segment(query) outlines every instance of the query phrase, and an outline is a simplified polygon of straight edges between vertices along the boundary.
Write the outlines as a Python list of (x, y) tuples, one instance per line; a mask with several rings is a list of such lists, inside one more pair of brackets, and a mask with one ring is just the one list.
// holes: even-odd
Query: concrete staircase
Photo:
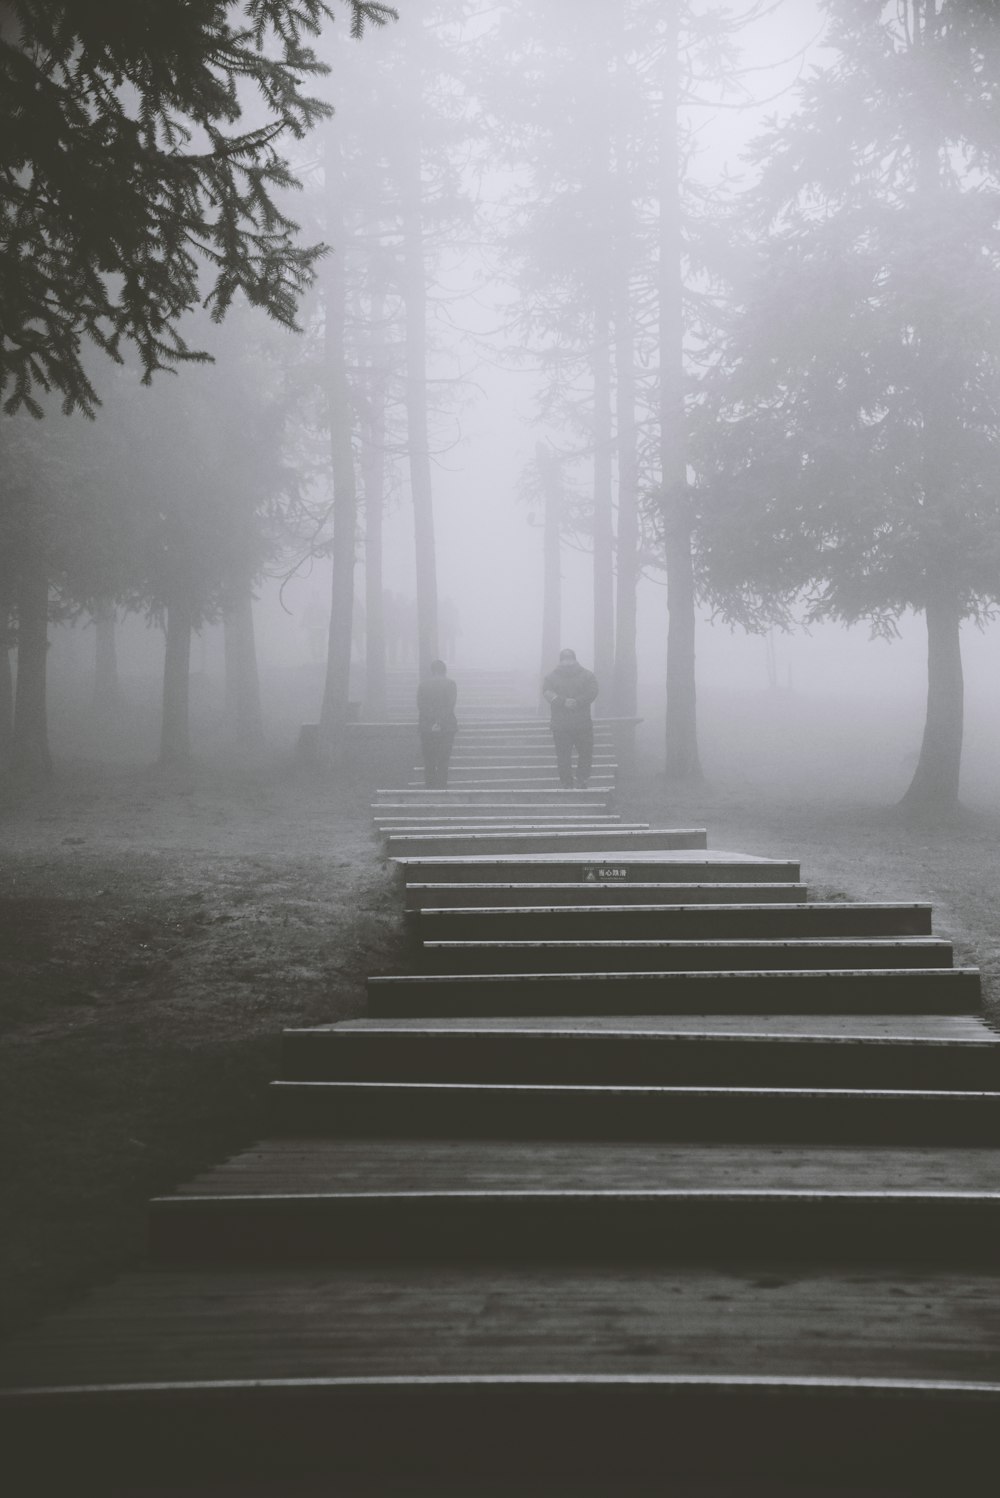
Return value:
[[(934, 937), (927, 905), (810, 901), (796, 862), (707, 850), (704, 831), (614, 824), (611, 787), (579, 793), (520, 786), (512, 774), (495, 790), (379, 791), (374, 825), (398, 866), (412, 944), (408, 972), (371, 976), (366, 1018), (285, 1034), (282, 1075), (271, 1087), (271, 1132), (261, 1143), (150, 1205), (150, 1263), (10, 1347), (0, 1359), (0, 1421), (5, 1447), (44, 1463), (61, 1444), (85, 1472), (241, 1484), (235, 1491), (285, 1493), (298, 1477), (333, 1483), (314, 1491), (467, 1495), (842, 1493), (984, 1492), (1000, 1447), (1000, 1040), (979, 1019), (979, 972), (955, 966), (950, 943)], [(492, 729), (513, 755), (545, 754), (534, 725)], [(469, 771), (480, 779), (495, 768), (492, 739)]]

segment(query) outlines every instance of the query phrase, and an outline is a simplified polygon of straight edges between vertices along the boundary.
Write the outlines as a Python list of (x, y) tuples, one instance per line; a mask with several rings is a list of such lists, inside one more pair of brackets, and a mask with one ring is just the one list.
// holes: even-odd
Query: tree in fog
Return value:
[[(136, 347), (146, 381), (156, 370), (206, 356), (189, 348), (181, 330), (182, 315), (207, 297), (215, 318), (223, 317), (237, 291), (289, 326), (319, 248), (297, 245), (295, 224), (281, 211), (276, 197), (296, 184), (277, 147), (285, 136), (299, 138), (331, 108), (303, 91), (303, 81), (327, 71), (308, 42), (335, 13), (328, 0), (198, 0), (126, 0), (77, 6), (66, 0), (10, 0), (0, 11), (0, 134), (5, 146), (0, 172), (0, 392), (9, 413), (23, 406), (40, 416), (37, 392), (57, 392), (66, 408), (93, 412), (99, 399), (81, 350), (88, 339), (118, 361), (123, 345)], [(354, 33), (393, 14), (389, 6), (369, 0), (344, 0)], [(254, 86), (259, 123), (241, 128), (248, 86)]]
[(739, 306), (708, 416), (702, 450), (711, 467), (701, 536), (709, 586), (727, 615), (756, 627), (788, 619), (794, 600), (804, 596), (807, 618), (870, 621), (875, 631), (890, 637), (906, 609), (924, 613), (928, 639), (927, 714), (920, 756), (904, 806), (946, 812), (958, 802), (963, 725), (963, 685), (959, 633), (963, 619), (986, 619), (1000, 600), (1000, 142), (993, 100), (1000, 61), (1000, 11), (975, 0), (904, 0), (890, 8), (843, 0), (827, 0), (833, 62), (803, 85), (796, 113), (756, 143), (761, 183), (744, 207), (756, 232), (735, 285)]
[(647, 566), (665, 571), (668, 597), (665, 767), (674, 778), (700, 775), (695, 697), (695, 589), (691, 550), (692, 502), (688, 481), (691, 351), (703, 342), (703, 295), (698, 288), (705, 187), (693, 180), (696, 134), (690, 122), (690, 106), (724, 97), (746, 103), (736, 80), (739, 37), (766, 6), (754, 3), (736, 16), (716, 6), (643, 0), (596, 0), (546, 7), (547, 29), (532, 28), (533, 7), (510, 0), (503, 39), (510, 58), (495, 88), (494, 115), (504, 133), (504, 154), (526, 177), (506, 246), (515, 266), (516, 299), (509, 330), (536, 355), (543, 378), (538, 417), (593, 464), (595, 662), (615, 711), (630, 715), (636, 708), (636, 613), (638, 580)]
[(491, 158), (498, 153), (514, 177), (500, 216), (501, 275), (515, 293), (505, 312), (505, 337), (514, 363), (530, 358), (542, 377), (536, 406), (538, 423), (553, 434), (566, 467), (571, 455), (589, 470), (590, 505), (586, 526), (593, 555), (594, 669), (609, 698), (614, 670), (614, 479), (611, 168), (612, 89), (611, 60), (617, 52), (618, 5), (552, 0), (540, 22), (537, 7), (513, 0), (502, 9), (498, 28), (483, 43), (484, 65), (479, 85), (484, 101)]

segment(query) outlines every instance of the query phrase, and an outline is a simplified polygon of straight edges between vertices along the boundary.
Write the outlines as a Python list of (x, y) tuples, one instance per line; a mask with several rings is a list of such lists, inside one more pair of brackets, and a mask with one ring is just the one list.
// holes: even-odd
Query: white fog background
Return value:
[[(926, 637), (922, 619), (905, 616), (896, 641), (872, 640), (866, 627), (826, 626), (762, 639), (714, 622), (702, 611), (697, 646), (701, 755), (707, 775), (780, 786), (788, 791), (884, 801), (903, 793), (917, 760), (926, 696)], [(455, 427), (455, 445), (437, 457), (434, 470), (439, 596), (455, 605), (459, 633), (448, 663), (461, 689), (463, 669), (540, 670), (542, 535), (540, 520), (519, 495), (519, 481), (542, 432), (531, 420), (536, 383), (531, 371), (500, 368), (484, 354), (478, 338), (501, 323), (500, 307), (512, 291), (489, 282), (476, 254), (457, 243), (443, 279), (449, 294), (447, 318), (435, 331), (448, 342), (447, 371), (458, 365), (473, 383), (473, 398), (437, 428)], [(746, 109), (706, 107), (694, 111), (702, 146), (695, 169), (709, 182), (724, 168), (742, 174), (741, 152), (765, 115), (790, 109), (794, 79), (817, 58), (821, 19), (811, 0), (788, 0), (741, 37), (747, 86), (768, 105)], [(293, 745), (300, 723), (283, 714), (289, 673), (316, 678), (313, 716), (318, 715), (321, 681), (304, 617), (312, 602), (328, 610), (331, 563), (326, 559), (308, 563), (291, 579), (261, 583), (254, 611), (264, 704), (274, 742), (282, 748)], [(969, 804), (1000, 804), (1000, 715), (997, 710), (1000, 625), (962, 628), (967, 709), (962, 795)], [(638, 640), (641, 741), (652, 767), (662, 755), (667, 596), (661, 573), (640, 583)], [(82, 625), (52, 628), (53, 737), (57, 750), (75, 698), (83, 699), (93, 651), (92, 630)], [(124, 687), (148, 687), (151, 743), (162, 654), (162, 633), (131, 615), (118, 628), (118, 660)], [(563, 546), (563, 640), (589, 665), (593, 652), (589, 556)], [(400, 465), (401, 493), (385, 517), (384, 586), (413, 597), (413, 537), (404, 465)], [(192, 708), (197, 715), (199, 678), (222, 678), (221, 627), (207, 627), (193, 646)], [(226, 370), (221, 363), (209, 370), (184, 370), (179, 378), (203, 381), (207, 398)], [(392, 47), (392, 35), (372, 29), (360, 44), (336, 37), (335, 46)], [(486, 201), (506, 185), (501, 174), (483, 179), (479, 190)], [(334, 76), (325, 87), (342, 114)], [(363, 598), (360, 541), (356, 585)]]

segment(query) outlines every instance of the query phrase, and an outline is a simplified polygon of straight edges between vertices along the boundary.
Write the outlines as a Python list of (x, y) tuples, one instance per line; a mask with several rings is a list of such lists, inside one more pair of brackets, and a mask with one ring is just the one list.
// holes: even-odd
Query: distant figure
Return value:
[[(552, 729), (560, 783), (565, 788), (587, 788), (593, 757), (593, 726), (591, 716), (591, 704), (597, 697), (599, 689), (595, 674), (579, 665), (574, 650), (564, 648), (560, 653), (558, 666), (543, 680), (543, 697), (550, 703)], [(573, 753), (575, 748), (578, 758), (574, 780)]]
[(430, 663), (428, 678), (419, 684), (417, 692), (417, 704), (426, 788), (445, 788), (447, 784), (448, 766), (458, 725), (454, 709), (457, 698), (457, 684), (448, 677), (446, 664), (441, 659)]

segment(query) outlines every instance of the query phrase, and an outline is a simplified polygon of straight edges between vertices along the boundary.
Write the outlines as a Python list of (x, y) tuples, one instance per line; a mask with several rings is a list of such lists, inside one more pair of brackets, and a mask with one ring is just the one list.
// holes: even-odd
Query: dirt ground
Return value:
[[(368, 822), (368, 785), (344, 785), (288, 762), (258, 771), (202, 766), (189, 776), (166, 780), (151, 771), (64, 764), (52, 785), (28, 794), (0, 791), (0, 986), (0, 1129), (0, 1217), (8, 1227), (0, 1251), (0, 1331), (9, 1332), (122, 1268), (142, 1252), (146, 1199), (249, 1143), (262, 1132), (265, 1082), (277, 1072), (279, 1035), (284, 1026), (328, 1021), (362, 1011), (366, 974), (399, 966), (403, 953), (400, 900)], [(800, 794), (729, 779), (681, 795), (649, 769), (622, 791), (621, 810), (664, 825), (707, 824), (712, 847), (798, 857), (814, 894), (934, 901), (936, 930), (955, 941), (959, 957), (982, 966), (991, 1014), (1000, 1009), (1000, 913), (996, 900), (999, 815), (978, 810), (950, 829), (907, 829), (879, 806), (842, 800), (820, 806)]]
[(154, 773), (63, 766), (53, 784), (28, 796), (0, 796), (0, 835), (4, 849), (0, 881), (0, 1217), (8, 1225), (0, 1252), (0, 1329), (10, 1331), (94, 1280), (111, 1274), (142, 1251), (146, 1198), (252, 1141), (262, 1130), (264, 1085), (277, 1071), (281, 1028), (330, 1020), (360, 1012), (366, 973), (391, 965), (401, 932), (398, 900), (369, 823), (367, 796), (290, 766), (265, 772), (201, 769), (192, 777), (165, 781)]

